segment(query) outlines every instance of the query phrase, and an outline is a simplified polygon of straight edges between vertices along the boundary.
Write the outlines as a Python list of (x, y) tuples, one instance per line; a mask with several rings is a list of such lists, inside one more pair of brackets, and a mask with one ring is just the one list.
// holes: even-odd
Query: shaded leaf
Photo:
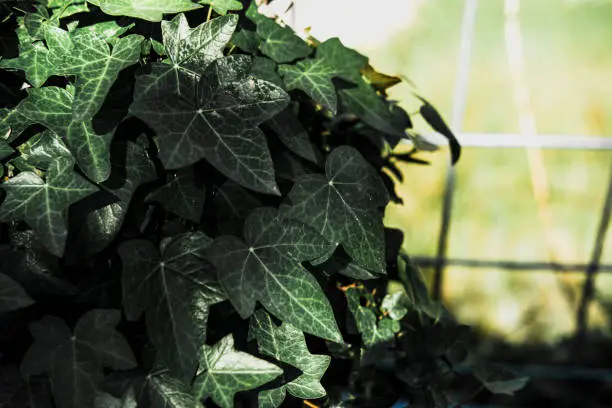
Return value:
[(211, 397), (213, 401), (222, 408), (230, 408), (234, 406), (234, 395), (238, 392), (253, 389), (270, 381), (282, 374), (283, 370), (269, 362), (259, 359), (247, 353), (239, 351), (234, 348), (234, 341), (231, 334), (222, 339), (213, 346), (204, 345), (200, 357), (200, 366), (198, 375), (194, 381), (193, 390), (198, 400)]
[(384, 230), (380, 208), (387, 204), (388, 194), (378, 174), (355, 148), (342, 146), (335, 149), (327, 158), (325, 176), (317, 174), (305, 175), (299, 178), (289, 194), (290, 203), (283, 205), (281, 210), (284, 215), (301, 221), (313, 227), (331, 242), (340, 243), (354, 262), (377, 273), (386, 273)]
[(285, 85), (283, 81), (277, 72), (277, 64), (273, 61), (268, 58), (262, 57), (253, 57), (253, 64), (251, 70), (251, 74), (256, 77), (265, 80), (274, 84), (284, 89)]
[(147, 196), (147, 200), (159, 202), (165, 209), (187, 220), (199, 223), (204, 209), (204, 201), (206, 193), (206, 188), (204, 184), (197, 181), (194, 173), (194, 169), (190, 167), (179, 170), (168, 183), (154, 191)]
[(37, 134), (18, 147), (20, 155), (19, 160), (22, 160), (31, 166), (43, 170), (47, 170), (51, 162), (58, 157), (72, 157), (71, 153), (58, 135), (52, 131), (48, 130), (42, 132)]
[(249, 338), (256, 338), (259, 353), (268, 356), (297, 368), (302, 372), (300, 376), (276, 389), (262, 392), (259, 397), (259, 407), (277, 407), (282, 403), (286, 391), (295, 397), (302, 399), (315, 399), (324, 397), (327, 393), (320, 382), (331, 361), (331, 357), (326, 355), (314, 355), (309, 352), (303, 333), (288, 323), (282, 323), (279, 327), (264, 310), (260, 309), (250, 318)]
[(501, 394), (514, 395), (514, 393), (524, 388), (529, 381), (529, 377), (524, 376), (520, 376), (508, 369), (502, 366), (490, 363), (478, 365), (474, 370), (474, 376), (481, 381), (486, 388), (491, 392), (495, 394)]
[(24, 220), (38, 235), (44, 246), (53, 254), (60, 257), (63, 255), (67, 236), (66, 215), (69, 207), (74, 203), (97, 191), (96, 187), (73, 171), (74, 162), (71, 158), (59, 157), (50, 163), (45, 181), (35, 173), (25, 172), (19, 174), (1, 185), (7, 193), (6, 197), (0, 208), (0, 219), (7, 221), (18, 220)]
[(205, 5), (210, 5), (217, 14), (222, 15), (226, 15), (228, 11), (235, 11), (243, 9), (243, 5), (240, 1), (234, 0), (199, 0), (199, 3)]
[(448, 139), (451, 155), (451, 162), (454, 166), (459, 159), (461, 154), (461, 147), (455, 136), (439, 113), (428, 101), (421, 97), (417, 96), (423, 103), (419, 110), (421, 115), (434, 130), (444, 136)]
[[(399, 322), (390, 318), (386, 317), (379, 319), (372, 304), (373, 300), (371, 294), (360, 288), (350, 287), (345, 292), (349, 309), (354, 319), (356, 327), (362, 338), (363, 343), (366, 347), (370, 347), (379, 343), (383, 343), (393, 339), (395, 335), (400, 329)], [(360, 303), (362, 296), (366, 299), (368, 304), (364, 306)]]
[(147, 331), (160, 359), (179, 378), (190, 379), (196, 371), (196, 358), (198, 349), (205, 340), (209, 306), (223, 300), (225, 296), (216, 283), (208, 263), (204, 261), (203, 254), (211, 241), (207, 236), (200, 232), (183, 234), (163, 241), (160, 252), (150, 241), (134, 240), (122, 243), (118, 250), (123, 263), (123, 298), (125, 314), (128, 320), (137, 320), (142, 312), (146, 310)]
[(34, 301), (18, 283), (3, 273), (0, 273), (0, 313), (8, 312), (27, 307), (35, 303)]
[(253, 54), (257, 52), (261, 40), (255, 31), (251, 31), (246, 29), (240, 29), (234, 33), (230, 42), (244, 51), (248, 52)]
[(294, 153), (307, 160), (316, 163), (321, 160), (321, 155), (317, 150), (315, 146), (310, 140), (310, 136), (299, 120), (297, 116), (292, 112), (291, 108), (287, 108), (264, 123), (272, 129), (283, 143), (286, 146)]
[(269, 208), (259, 208), (252, 212), (245, 223), (244, 232), (244, 240), (228, 235), (217, 238), (207, 251), (207, 257), (215, 265), (219, 281), (227, 293), (230, 301), (242, 318), (246, 318), (253, 313), (256, 301), (260, 302), (276, 317), (292, 324), (301, 330), (326, 339), (337, 341), (341, 339), (330, 304), (315, 278), (302, 266), (301, 262), (321, 257), (334, 247), (311, 228), (297, 221), (279, 218), (276, 210)]

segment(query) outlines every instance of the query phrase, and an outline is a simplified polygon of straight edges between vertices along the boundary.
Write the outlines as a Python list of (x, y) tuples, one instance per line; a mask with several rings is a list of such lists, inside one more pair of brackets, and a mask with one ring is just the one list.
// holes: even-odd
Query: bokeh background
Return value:
[[(493, 339), (510, 347), (547, 347), (557, 361), (570, 361), (571, 353), (560, 347), (575, 335), (587, 264), (591, 261), (610, 182), (612, 150), (550, 149), (529, 152), (524, 148), (466, 148), (456, 169), (454, 195), (447, 253), (449, 258), (497, 261), (568, 264), (575, 265), (562, 272), (543, 269), (508, 270), (498, 266), (472, 267), (446, 266), (442, 290), (442, 299), (461, 322), (477, 327), (487, 339)], [(510, 41), (505, 30), (509, 19), (504, 0), (479, 0), (475, 16), (464, 114), (456, 131), (484, 134), (494, 144), (502, 138), (516, 137), (527, 128), (528, 138), (544, 135), (581, 135), (595, 138), (612, 134), (612, 0), (522, 0), (515, 22), (520, 31), (524, 77), (517, 79), (509, 61)], [(309, 26), (309, 34), (322, 41), (333, 36), (368, 56), (372, 65), (383, 73), (405, 76), (449, 121), (453, 115), (453, 99), (458, 73), (463, 16), (468, 0), (296, 0), (290, 12), (282, 18), (300, 34)], [(412, 256), (435, 257), (441, 228), (441, 214), (447, 168), (448, 150), (419, 155), (432, 162), (430, 166), (404, 165), (404, 181), (396, 187), (405, 204), (388, 206), (385, 224), (402, 229), (405, 235), (404, 247)], [(612, 295), (612, 272), (605, 266), (596, 276), (594, 297), (588, 308), (588, 332), (599, 343), (591, 344), (592, 361), (585, 365), (612, 368), (603, 350), (612, 349), (610, 330)], [(390, 89), (389, 95), (410, 113), (418, 110), (419, 103), (411, 93), (416, 88), (405, 82)], [(567, 379), (587, 377), (603, 381), (609, 391), (612, 375), (609, 371), (580, 375), (567, 368)], [(603, 240), (600, 264), (612, 266), (612, 239)], [(522, 81), (529, 97), (528, 104), (518, 105), (514, 96)], [(558, 406), (609, 406), (599, 401), (591, 405), (568, 400)], [(271, 3), (281, 15), (289, 1), (277, 0)], [(417, 116), (415, 128), (426, 133), (431, 131)], [(422, 270), (431, 281), (432, 270), (426, 267)], [(535, 364), (537, 359), (532, 354), (527, 361)], [(520, 126), (525, 117), (533, 121)]]

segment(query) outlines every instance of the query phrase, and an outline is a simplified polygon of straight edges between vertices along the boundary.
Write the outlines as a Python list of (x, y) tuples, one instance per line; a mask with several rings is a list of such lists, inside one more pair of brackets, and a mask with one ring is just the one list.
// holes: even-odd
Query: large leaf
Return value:
[(286, 63), (306, 57), (312, 52), (312, 48), (298, 36), (295, 33), (290, 27), (282, 27), (273, 20), (267, 18), (260, 20), (257, 24), (257, 33), (262, 39), (259, 48), (263, 54), (269, 57), (277, 63)]
[(316, 53), (316, 59), (324, 61), (324, 63), (334, 69), (334, 75), (345, 80), (357, 83), (361, 80), (360, 70), (364, 68), (368, 62), (368, 58), (354, 50), (344, 46), (338, 38), (331, 38), (317, 46)]
[(227, 293), (230, 300), (240, 315), (245, 318), (253, 313), (256, 301), (260, 302), (275, 316), (294, 325), (301, 330), (332, 341), (341, 341), (341, 337), (330, 305), (316, 279), (302, 266), (302, 262), (318, 258), (330, 252), (334, 246), (308, 226), (296, 221), (279, 218), (276, 210), (269, 208), (261, 208), (252, 212), (245, 223), (243, 240), (233, 236), (224, 236), (217, 238), (207, 251), (207, 256), (216, 267), (218, 279)]
[(357, 264), (378, 273), (386, 273), (384, 230), (380, 208), (385, 206), (388, 200), (388, 194), (380, 177), (355, 148), (342, 146), (331, 152), (326, 163), (326, 176), (316, 174), (301, 176), (289, 194), (291, 205), (283, 205), (282, 210), (284, 215), (301, 221), (313, 227), (331, 242), (341, 243), (346, 251)]
[(34, 301), (18, 283), (8, 276), (3, 273), (0, 273), (0, 313), (12, 311), (27, 307), (35, 303)]
[[(275, 181), (272, 161), (263, 133), (255, 126), (275, 115), (288, 104), (288, 96), (282, 89), (270, 83), (248, 76), (252, 59), (246, 56), (238, 55), (215, 60), (208, 68), (198, 84), (198, 92), (182, 90), (177, 93), (176, 88), (155, 69), (151, 74), (137, 78), (137, 95), (152, 82), (157, 82), (155, 92), (149, 92), (134, 101), (130, 109), (131, 113), (147, 122), (157, 132), (160, 158), (166, 169), (175, 169), (187, 166), (205, 158), (225, 175), (244, 186), (261, 192), (278, 195), (279, 191)], [(179, 84), (186, 84), (190, 80), (178, 70)]]
[(48, 315), (30, 325), (30, 330), (35, 341), (22, 360), (21, 371), (26, 378), (47, 372), (52, 380), (54, 397), (58, 408), (80, 408), (92, 405), (95, 388), (102, 377), (102, 366), (120, 370), (130, 369), (136, 367), (136, 361), (126, 340), (115, 329), (121, 317), (121, 313), (115, 310), (94, 309), (83, 315), (77, 323), (73, 334), (63, 320)]
[(154, 166), (147, 154), (144, 136), (141, 136), (137, 143), (121, 141), (113, 143), (111, 159), (112, 169), (111, 175), (104, 183), (100, 184), (100, 190), (94, 194), (76, 204), (69, 220), (70, 231), (69, 240), (71, 250), (66, 256), (72, 260), (84, 258), (100, 251), (110, 244), (122, 227), (133, 196), (139, 186), (155, 179), (156, 175)]
[(196, 9), (202, 7), (189, 0), (88, 0), (90, 3), (100, 7), (104, 13), (115, 16), (128, 16), (142, 19), (153, 22), (158, 22), (162, 20), (164, 14), (171, 14), (180, 13)]
[(335, 68), (325, 63), (324, 59), (307, 59), (296, 63), (296, 65), (281, 65), (279, 71), (285, 82), (287, 90), (298, 89), (302, 90), (316, 102), (328, 109), (334, 114), (336, 114), (337, 106), (337, 100), (336, 91), (331, 79), (335, 74)]
[(156, 201), (160, 203), (164, 209), (178, 215), (184, 219), (199, 223), (203, 213), (206, 190), (206, 186), (197, 179), (193, 167), (181, 169), (171, 179), (168, 183), (149, 194), (146, 200)]
[(264, 310), (260, 309), (250, 318), (249, 338), (256, 338), (258, 346), (258, 351), (262, 354), (288, 364), (301, 370), (302, 374), (298, 377), (278, 388), (261, 392), (259, 396), (259, 408), (276, 408), (283, 402), (286, 392), (300, 399), (317, 399), (325, 396), (326, 392), (320, 382), (331, 361), (331, 357), (326, 355), (314, 355), (309, 352), (303, 333), (293, 326), (287, 323), (282, 323), (279, 327)]
[(17, 220), (24, 220), (38, 235), (40, 240), (51, 253), (59, 257), (63, 255), (67, 236), (66, 215), (69, 206), (76, 202), (97, 191), (96, 187), (73, 171), (74, 162), (72, 158), (60, 156), (50, 163), (45, 180), (33, 172), (22, 172), (0, 186), (8, 193), (0, 208), (0, 220), (6, 221)]
[(238, 392), (253, 389), (270, 381), (282, 374), (283, 370), (269, 362), (257, 358), (247, 353), (239, 351), (234, 348), (234, 341), (231, 334), (222, 339), (213, 346), (204, 345), (201, 353), (199, 373), (194, 382), (193, 391), (199, 400), (211, 397), (216, 404), (223, 408), (232, 408), (234, 404), (234, 395)]
[(104, 38), (92, 30), (79, 30), (69, 33), (57, 27), (47, 29), (46, 39), (50, 53), (54, 56), (50, 60), (57, 70), (65, 75), (76, 75), (76, 91), (72, 108), (72, 116), (75, 121), (83, 121), (92, 118), (98, 111), (121, 70), (138, 62), (143, 37), (139, 35), (129, 35), (115, 41), (111, 51), (107, 42)]
[(158, 351), (160, 360), (180, 378), (189, 380), (196, 370), (198, 348), (205, 342), (209, 306), (224, 299), (224, 295), (216, 283), (209, 264), (203, 260), (203, 252), (211, 241), (205, 234), (199, 232), (184, 234), (162, 241), (161, 252), (150, 242), (142, 240), (125, 241), (118, 249), (123, 263), (123, 300), (126, 317), (130, 320), (137, 320), (142, 312), (146, 310), (147, 328), (151, 341)]
[(75, 157), (79, 166), (88, 177), (96, 182), (101, 182), (107, 179), (111, 171), (109, 146), (112, 138), (112, 134), (97, 135), (93, 129), (90, 121), (83, 121), (75, 120), (72, 114), (73, 95), (69, 90), (57, 87), (45, 87), (30, 90), (27, 98), (22, 101), (16, 108), (21, 116), (27, 118), (30, 123), (40, 123), (66, 140), (69, 148)]
[(213, 8), (216, 13), (222, 15), (226, 15), (228, 11), (237, 11), (243, 9), (243, 5), (240, 1), (234, 0), (200, 0), (199, 3), (201, 4), (208, 5)]

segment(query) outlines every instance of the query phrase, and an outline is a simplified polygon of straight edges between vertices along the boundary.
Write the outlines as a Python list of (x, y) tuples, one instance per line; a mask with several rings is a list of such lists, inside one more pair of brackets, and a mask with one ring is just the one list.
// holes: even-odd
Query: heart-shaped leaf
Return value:
[(34, 301), (18, 283), (8, 276), (0, 272), (0, 313), (12, 311), (27, 307), (35, 303)]

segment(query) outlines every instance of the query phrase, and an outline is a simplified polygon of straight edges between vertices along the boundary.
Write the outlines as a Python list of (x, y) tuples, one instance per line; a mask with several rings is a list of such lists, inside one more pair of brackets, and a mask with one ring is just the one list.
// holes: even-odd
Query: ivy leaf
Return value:
[(144, 144), (144, 136), (140, 136), (136, 143), (121, 141), (113, 143), (111, 159), (112, 169), (110, 177), (103, 183), (99, 185), (100, 190), (76, 204), (69, 220), (70, 232), (69, 237), (71, 251), (65, 257), (73, 261), (90, 256), (100, 251), (110, 244), (122, 227), (133, 196), (139, 186), (155, 179), (156, 175), (155, 167), (147, 155)]
[[(370, 347), (382, 342), (388, 341), (394, 338), (396, 332), (400, 330), (399, 322), (390, 318), (386, 317), (379, 319), (371, 303), (373, 303), (373, 297), (362, 288), (350, 287), (345, 292), (349, 309), (354, 319), (358, 332), (361, 334), (363, 342), (366, 347)], [(366, 299), (368, 303), (365, 307), (361, 305), (361, 297)]]
[(24, 70), (27, 81), (34, 87), (39, 87), (43, 85), (49, 77), (55, 74), (55, 68), (48, 63), (48, 59), (49, 51), (42, 41), (38, 41), (33, 38), (24, 27), (17, 30), (19, 42), (19, 54), (17, 57), (8, 59), (4, 58), (0, 61), (0, 68), (12, 70)]
[(196, 371), (196, 360), (198, 349), (205, 340), (209, 306), (223, 300), (225, 296), (214, 280), (209, 265), (203, 258), (204, 251), (211, 241), (207, 236), (200, 232), (183, 234), (164, 240), (161, 246), (161, 253), (150, 241), (134, 240), (122, 243), (118, 250), (122, 260), (124, 268), (122, 280), (124, 309), (128, 320), (137, 320), (145, 308), (148, 333), (152, 342), (159, 354), (161, 361), (177, 376), (182, 379), (190, 379)]
[(167, 210), (185, 219), (198, 223), (200, 222), (204, 208), (204, 200), (206, 193), (206, 187), (196, 179), (193, 166), (188, 168), (180, 169), (177, 173), (168, 183), (149, 194), (146, 201), (157, 201)]
[(190, 389), (183, 383), (170, 375), (164, 374), (147, 377), (146, 390), (151, 403), (149, 406), (152, 408), (174, 408), (197, 407), (198, 402), (193, 396)]
[[(130, 109), (131, 113), (147, 122), (157, 132), (160, 158), (166, 169), (175, 169), (187, 166), (205, 158), (225, 175), (244, 186), (260, 192), (278, 195), (279, 191), (275, 181), (273, 165), (264, 135), (256, 126), (276, 114), (288, 104), (288, 95), (280, 88), (268, 82), (248, 77), (252, 59), (242, 54), (216, 60), (208, 66), (199, 83), (197, 95), (192, 92), (169, 93), (173, 90), (162, 87), (134, 101)], [(154, 73), (137, 79), (137, 92), (152, 81), (165, 81)], [(190, 80), (178, 72), (182, 84)]]
[(124, 394), (121, 398), (117, 398), (110, 394), (105, 392), (97, 391), (95, 396), (94, 403), (94, 408), (138, 408), (136, 397), (133, 388), (130, 387)]
[(321, 155), (310, 141), (310, 137), (308, 133), (292, 110), (289, 107), (264, 123), (272, 129), (287, 148), (299, 156), (314, 163), (319, 163)]
[(217, 268), (217, 276), (229, 299), (242, 318), (246, 318), (253, 313), (256, 301), (261, 302), (265, 308), (278, 318), (288, 322), (304, 331), (323, 338), (335, 341), (342, 341), (330, 304), (315, 278), (302, 266), (302, 262), (320, 257), (329, 252), (334, 246), (309, 227), (297, 221), (279, 218), (276, 210), (269, 208), (261, 208), (253, 211), (246, 221), (244, 229), (244, 241), (234, 236), (224, 236), (217, 238), (207, 251), (207, 257)]
[(25, 308), (35, 303), (34, 301), (18, 283), (8, 276), (0, 272), (0, 313), (12, 311)]
[(213, 8), (216, 13), (220, 15), (226, 15), (228, 11), (237, 11), (243, 9), (243, 5), (240, 1), (234, 0), (200, 0), (199, 3), (204, 5), (208, 5)]
[(279, 71), (285, 82), (287, 90), (299, 89), (303, 91), (315, 101), (328, 109), (334, 114), (336, 114), (337, 106), (337, 100), (336, 91), (331, 79), (335, 74), (335, 69), (325, 63), (325, 60), (307, 59), (296, 63), (295, 65), (280, 65)]
[(101, 182), (107, 179), (110, 173), (110, 157), (109, 148), (112, 137), (112, 133), (101, 135), (95, 133), (90, 121), (76, 121), (72, 115), (72, 108), (73, 96), (69, 90), (57, 87), (30, 88), (28, 97), (17, 106), (18, 113), (28, 119), (29, 123), (40, 123), (66, 140), (70, 150), (74, 155), (79, 166), (90, 179), (96, 182)]
[(389, 314), (390, 317), (394, 320), (400, 320), (405, 316), (408, 311), (409, 302), (405, 293), (401, 292), (388, 293), (384, 298), (381, 305), (381, 309)]
[(428, 101), (421, 97), (417, 96), (423, 104), (419, 110), (421, 115), (434, 130), (447, 138), (449, 142), (451, 157), (451, 162), (454, 166), (459, 159), (461, 154), (461, 147), (455, 136), (439, 113)]
[(4, 221), (23, 220), (37, 233), (41, 241), (50, 252), (59, 257), (63, 255), (67, 236), (66, 215), (69, 206), (98, 190), (95, 186), (73, 171), (74, 159), (66, 157), (59, 157), (50, 163), (45, 181), (36, 174), (29, 172), (23, 172), (5, 182), (1, 186), (7, 193), (6, 197), (0, 208), (0, 219)]
[(255, 31), (244, 29), (235, 32), (231, 39), (231, 43), (242, 50), (252, 54), (256, 53), (261, 40)]
[(316, 60), (322, 60), (328, 66), (333, 67), (334, 75), (335, 76), (354, 83), (359, 83), (361, 79), (360, 70), (364, 68), (368, 63), (368, 58), (354, 50), (346, 47), (342, 43), (338, 38), (330, 38), (316, 47)]
[(502, 366), (495, 364), (488, 363), (476, 366), (474, 370), (474, 376), (483, 383), (484, 386), (491, 392), (495, 394), (499, 394), (514, 395), (514, 393), (524, 388), (529, 381), (529, 377), (524, 376), (520, 376), (508, 369)]
[(317, 174), (305, 175), (299, 178), (289, 194), (290, 205), (283, 205), (281, 212), (288, 217), (299, 220), (313, 227), (331, 242), (341, 243), (348, 254), (357, 264), (378, 273), (385, 273), (386, 266), (384, 230), (380, 208), (385, 206), (388, 201), (388, 196), (385, 186), (376, 172), (355, 148), (342, 146), (332, 151), (327, 160), (325, 170), (326, 176)]
[(281, 26), (273, 20), (265, 18), (261, 20), (257, 23), (257, 33), (262, 39), (259, 48), (262, 53), (278, 63), (286, 63), (306, 57), (311, 53), (312, 48), (298, 36), (294, 32), (290, 27), (285, 27)]
[(303, 333), (293, 326), (285, 322), (278, 326), (264, 310), (260, 309), (250, 318), (249, 338), (256, 338), (259, 353), (268, 356), (297, 368), (302, 371), (301, 375), (295, 379), (274, 390), (267, 390), (260, 393), (259, 407), (278, 407), (284, 399), (286, 391), (299, 399), (315, 399), (324, 397), (327, 393), (320, 382), (331, 361), (331, 357), (326, 355), (314, 355), (309, 352)]
[(193, 391), (198, 400), (205, 399), (210, 396), (221, 408), (232, 408), (234, 404), (234, 397), (237, 392), (251, 390), (269, 382), (280, 375), (284, 371), (275, 365), (264, 360), (259, 359), (247, 353), (239, 351), (234, 348), (234, 341), (231, 333), (212, 346), (204, 345), (201, 351), (199, 372), (194, 382)]
[(14, 149), (6, 142), (2, 140), (0, 140), (0, 160), (4, 159), (14, 153)]
[(362, 80), (359, 80), (356, 87), (341, 89), (338, 92), (341, 104), (345, 110), (357, 116), (370, 126), (386, 134), (392, 135), (401, 138), (406, 138), (405, 128), (396, 122), (398, 121), (391, 112), (389, 106), (376, 92), (369, 84)]
[(124, 370), (136, 367), (136, 362), (128, 343), (115, 328), (122, 315), (116, 310), (95, 309), (86, 313), (78, 320), (73, 334), (64, 321), (56, 317), (46, 316), (30, 325), (30, 331), (35, 341), (22, 359), (21, 371), (25, 378), (47, 372), (52, 380), (55, 402), (59, 408), (80, 408), (91, 405), (95, 389), (102, 376), (102, 367)]
[(125, 33), (135, 26), (134, 23), (124, 26), (120, 25), (115, 21), (105, 21), (93, 24), (83, 27), (75, 27), (74, 32), (80, 34), (85, 31), (92, 33), (114, 46), (120, 38), (117, 38)]
[(0, 108), (0, 136), (8, 142), (15, 140), (27, 127), (31, 125), (31, 121), (20, 113), (15, 109)]
[(223, 231), (227, 234), (240, 234), (243, 229), (244, 222), (250, 212), (257, 207), (261, 206), (261, 202), (247, 190), (239, 185), (229, 180), (217, 189), (213, 201), (215, 220), (217, 227), (217, 231)]
[(88, 0), (88, 2), (101, 8), (104, 13), (115, 16), (126, 16), (138, 18), (153, 22), (158, 22), (162, 20), (164, 14), (175, 14), (193, 10), (203, 7), (188, 0)]
[(285, 85), (283, 81), (277, 72), (277, 64), (273, 61), (268, 58), (262, 57), (254, 57), (252, 66), (251, 70), (251, 74), (256, 77), (265, 80), (274, 84), (284, 89)]
[(129, 35), (114, 41), (111, 52), (109, 45), (105, 39), (92, 30), (79, 30), (69, 33), (55, 26), (47, 30), (46, 37), (50, 52), (53, 56), (52, 62), (58, 71), (66, 75), (76, 75), (76, 91), (72, 108), (72, 116), (75, 121), (83, 121), (92, 118), (98, 111), (102, 105), (112, 85), (116, 80), (120, 71), (138, 62), (140, 54), (141, 44), (145, 38), (139, 35)]

